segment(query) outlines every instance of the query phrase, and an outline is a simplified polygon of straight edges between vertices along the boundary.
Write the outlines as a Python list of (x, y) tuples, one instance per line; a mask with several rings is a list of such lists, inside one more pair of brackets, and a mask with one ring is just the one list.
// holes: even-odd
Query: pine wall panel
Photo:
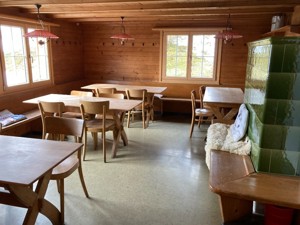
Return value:
[[(117, 40), (108, 38), (112, 35), (121, 32), (117, 29), (121, 24), (95, 24), (83, 25), (84, 55), (84, 75), (86, 83), (109, 83), (140, 84), (158, 86), (166, 86), (167, 88), (163, 95), (170, 97), (177, 97), (190, 98), (190, 91), (193, 89), (198, 89), (201, 83), (185, 84), (164, 83), (159, 81), (160, 71), (160, 32), (152, 29), (156, 27), (221, 27), (225, 24), (217, 24), (207, 21), (194, 21), (190, 22), (186, 21), (179, 21), (166, 24), (164, 22), (154, 23), (125, 23), (126, 32), (135, 37), (135, 41), (129, 41), (122, 46)], [(259, 39), (262, 34), (270, 31), (271, 21), (271, 17), (266, 20), (257, 18), (250, 21), (245, 20), (231, 21), (234, 30), (244, 35), (244, 38), (238, 39), (229, 44), (223, 45), (222, 52), (221, 61), (220, 86), (231, 86), (244, 88), (247, 57), (248, 51), (247, 42)]]

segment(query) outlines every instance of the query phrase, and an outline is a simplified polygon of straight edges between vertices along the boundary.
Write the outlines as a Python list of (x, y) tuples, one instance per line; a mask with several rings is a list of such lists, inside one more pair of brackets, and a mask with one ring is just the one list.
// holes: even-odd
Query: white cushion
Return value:
[(246, 155), (250, 154), (251, 148), (251, 142), (249, 138), (247, 136), (243, 139), (237, 142), (233, 141), (233, 138), (231, 132), (230, 125), (218, 123), (215, 123), (210, 125), (207, 132), (207, 141), (205, 146), (206, 156), (206, 163), (209, 170), (210, 168), (210, 153), (211, 149), (225, 151), (227, 151), (231, 153), (242, 155)]
[(235, 121), (234, 124), (231, 125), (230, 129), (233, 140), (234, 141), (236, 142), (240, 140), (245, 136), (247, 129), (248, 125), (248, 121), (249, 113), (247, 109), (245, 104), (242, 104), (239, 109), (239, 111)]

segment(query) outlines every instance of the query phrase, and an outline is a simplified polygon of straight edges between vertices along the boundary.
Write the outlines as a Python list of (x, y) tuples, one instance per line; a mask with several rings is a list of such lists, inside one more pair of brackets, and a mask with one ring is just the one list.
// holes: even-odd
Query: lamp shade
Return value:
[(41, 29), (37, 29), (39, 30), (35, 30), (31, 32), (25, 34), (22, 36), (29, 38), (29, 37), (36, 38), (40, 38), (38, 37), (42, 38), (53, 39), (58, 39), (59, 37), (55, 35), (48, 31)]
[(223, 30), (223, 31), (216, 34), (215, 37), (215, 38), (224, 40), (224, 43), (228, 43), (232, 41), (234, 39), (242, 38), (243, 36), (237, 33), (230, 30)]

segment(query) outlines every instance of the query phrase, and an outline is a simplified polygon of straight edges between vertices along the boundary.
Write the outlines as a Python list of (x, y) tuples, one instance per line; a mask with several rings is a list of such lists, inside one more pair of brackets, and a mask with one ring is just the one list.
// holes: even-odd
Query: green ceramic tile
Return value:
[(285, 144), (283, 148), (281, 149), (287, 150), (293, 152), (300, 152), (300, 127), (288, 127), (286, 137)]
[(259, 171), (258, 164), (259, 166), (259, 163), (260, 149), (255, 143), (251, 142), (251, 160), (256, 171)]
[(277, 150), (272, 150), (271, 157), (270, 169), (270, 173), (284, 174), (287, 175), (295, 175), (296, 173), (296, 168), (293, 164), (293, 161), (291, 161), (286, 152), (287, 151)]
[(272, 99), (266, 99), (265, 104), (265, 106), (263, 112), (261, 112), (263, 117), (261, 120), (266, 124), (274, 125), (276, 124), (277, 116), (278, 104), (278, 100)]
[(271, 153), (272, 151), (269, 149), (262, 149), (261, 147), (259, 154), (259, 160), (258, 167), (258, 171), (263, 172), (270, 172)]
[(295, 100), (300, 100), (300, 73), (296, 73), (295, 76), (294, 82), (293, 91), (292, 99)]
[(275, 149), (283, 149), (283, 148), (285, 145), (286, 133), (287, 128), (283, 126), (271, 125), (263, 125), (263, 130), (261, 139), (261, 143), (260, 147), (264, 148)]
[(278, 109), (276, 117), (276, 124), (280, 125), (289, 126), (300, 126), (300, 101), (278, 100)]
[(290, 72), (295, 73), (300, 72), (300, 60), (299, 56), (300, 52), (300, 45), (298, 44), (287, 44), (285, 47), (284, 57), (283, 62), (282, 72)]
[(298, 158), (298, 162), (296, 172), (296, 176), (300, 176), (300, 154), (299, 152)]
[(248, 132), (247, 133), (249, 137), (252, 141), (258, 145), (260, 145), (261, 142), (262, 130), (263, 125), (254, 112), (251, 106), (247, 104), (247, 108), (248, 108), (250, 113), (249, 114), (248, 128)]
[(254, 110), (256, 114), (256, 115), (260, 121), (264, 121), (265, 124), (264, 117), (265, 111), (266, 105), (266, 104), (264, 101), (264, 103), (256, 105), (252, 105)]
[(293, 91), (295, 80), (295, 73), (270, 73), (267, 86), (267, 92), (266, 96), (267, 98), (276, 99), (290, 99), (293, 95)]
[(288, 118), (291, 118), (292, 108), (292, 104), (291, 106), (292, 101), (286, 100), (278, 100), (278, 108), (276, 116), (276, 124), (280, 125), (284, 125), (288, 126), (292, 125), (292, 121)]
[(284, 50), (284, 46), (282, 45), (273, 45), (272, 48), (272, 52), (271, 56), (270, 63), (269, 71), (272, 72), (282, 72), (283, 62)]

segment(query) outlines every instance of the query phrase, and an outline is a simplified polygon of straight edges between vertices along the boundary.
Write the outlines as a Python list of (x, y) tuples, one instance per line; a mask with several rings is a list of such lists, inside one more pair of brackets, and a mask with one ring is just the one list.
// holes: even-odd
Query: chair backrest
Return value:
[(92, 97), (93, 95), (93, 93), (92, 92), (84, 91), (72, 90), (70, 94), (71, 95), (77, 96), (88, 97)]
[(78, 142), (82, 142), (82, 138), (84, 130), (84, 120), (80, 119), (72, 118), (56, 117), (52, 117), (46, 116), (44, 120), (44, 129), (46, 134), (52, 134), (49, 136), (56, 137), (63, 137), (67, 135), (74, 136)]
[(200, 108), (203, 108), (203, 100), (205, 92), (206, 86), (200, 86), (199, 89), (200, 103)]
[(99, 95), (100, 93), (113, 94), (117, 92), (116, 88), (112, 88), (106, 87), (108, 88), (102, 87), (104, 88), (98, 88), (95, 90), (97, 98), (98, 96), (99, 98)]
[(196, 105), (196, 92), (197, 91), (193, 90), (191, 92), (191, 96), (192, 110), (193, 115), (195, 113)]
[(103, 115), (104, 118), (109, 109), (109, 101), (87, 101), (81, 100), (80, 103), (80, 107), (83, 120), (84, 119), (91, 116), (93, 117), (97, 114)]
[(63, 102), (46, 102), (40, 101), (38, 104), (42, 118), (48, 116), (57, 116), (61, 117), (63, 112), (65, 111), (65, 106)]
[(126, 89), (126, 93), (127, 99), (133, 99), (142, 100), (144, 103), (147, 99), (147, 90), (145, 89)]
[(43, 127), (43, 131), (42, 138), (44, 139), (46, 135), (45, 128), (45, 118), (48, 117), (61, 117), (63, 112), (65, 111), (65, 106), (63, 102), (46, 102), (40, 101), (38, 104), (38, 106), (40, 110), (42, 122)]
[(98, 97), (113, 98), (119, 99), (123, 99), (125, 98), (124, 94), (120, 93), (116, 93), (112, 94), (108, 93), (99, 93)]

